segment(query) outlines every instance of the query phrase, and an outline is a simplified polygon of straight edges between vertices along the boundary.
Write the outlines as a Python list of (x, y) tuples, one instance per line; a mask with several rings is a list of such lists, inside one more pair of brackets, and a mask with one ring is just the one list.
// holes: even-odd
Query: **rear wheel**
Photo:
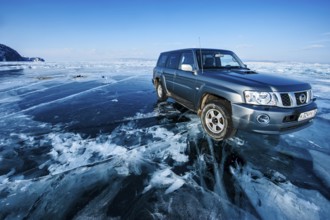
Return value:
[(202, 111), (201, 116), (201, 120), (203, 127), (207, 134), (211, 136), (214, 140), (219, 141), (228, 138), (232, 136), (236, 133), (236, 129), (233, 128), (232, 120), (230, 115), (229, 112), (228, 106), (226, 106), (226, 102), (221, 100), (212, 100), (212, 101), (205, 105), (205, 106)]
[(156, 86), (156, 92), (158, 101), (162, 102), (167, 100), (167, 98), (168, 98), (164, 89), (161, 82), (158, 82)]

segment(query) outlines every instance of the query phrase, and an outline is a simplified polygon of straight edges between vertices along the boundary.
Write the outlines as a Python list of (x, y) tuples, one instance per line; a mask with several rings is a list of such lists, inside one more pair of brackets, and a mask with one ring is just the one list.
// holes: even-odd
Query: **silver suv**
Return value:
[(161, 53), (153, 73), (153, 83), (156, 89), (156, 93), (159, 101), (165, 101), (169, 96), (182, 105), (195, 112), (199, 115), (204, 129), (213, 139), (218, 141), (233, 136), (237, 129), (247, 130), (267, 134), (278, 134), (292, 132), (309, 126), (316, 114), (317, 108), (310, 84), (269, 74), (263, 74), (252, 71), (231, 51), (225, 50), (192, 48), (166, 52)]

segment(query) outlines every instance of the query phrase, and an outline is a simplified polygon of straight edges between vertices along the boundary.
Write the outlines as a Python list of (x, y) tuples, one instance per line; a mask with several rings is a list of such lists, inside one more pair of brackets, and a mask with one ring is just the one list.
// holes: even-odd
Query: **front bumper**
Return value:
[[(302, 121), (298, 121), (298, 118), (301, 113), (316, 109), (318, 108), (315, 102), (311, 102), (311, 103), (305, 106), (292, 108), (268, 107), (262, 106), (258, 106), (246, 104), (232, 104), (232, 118), (234, 127), (238, 129), (252, 131), (260, 133), (269, 134), (280, 134), (293, 132), (307, 127), (312, 124), (313, 118), (307, 119)], [(269, 124), (262, 124), (257, 121), (257, 117), (263, 114), (268, 115), (270, 119)]]

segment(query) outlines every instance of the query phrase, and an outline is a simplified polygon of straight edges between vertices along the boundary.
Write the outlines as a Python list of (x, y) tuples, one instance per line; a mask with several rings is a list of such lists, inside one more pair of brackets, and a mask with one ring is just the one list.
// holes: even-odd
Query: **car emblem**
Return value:
[(305, 94), (303, 92), (301, 95), (300, 93), (299, 100), (301, 103), (305, 103), (306, 102), (306, 98), (307, 98)]

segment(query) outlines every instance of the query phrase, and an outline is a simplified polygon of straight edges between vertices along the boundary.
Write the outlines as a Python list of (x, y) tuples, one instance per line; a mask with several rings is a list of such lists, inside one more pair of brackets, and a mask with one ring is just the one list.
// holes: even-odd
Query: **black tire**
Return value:
[(226, 102), (221, 100), (213, 100), (206, 104), (202, 110), (201, 117), (201, 121), (204, 129), (209, 136), (213, 139), (217, 141), (222, 141), (220, 140), (226, 139), (235, 135), (236, 131), (233, 127), (231, 116), (229, 113), (230, 112), (227, 106), (226, 107)]
[(163, 102), (167, 100), (168, 99), (168, 95), (167, 97), (166, 92), (163, 87), (161, 82), (158, 82), (156, 86), (156, 90), (157, 98), (159, 102)]

